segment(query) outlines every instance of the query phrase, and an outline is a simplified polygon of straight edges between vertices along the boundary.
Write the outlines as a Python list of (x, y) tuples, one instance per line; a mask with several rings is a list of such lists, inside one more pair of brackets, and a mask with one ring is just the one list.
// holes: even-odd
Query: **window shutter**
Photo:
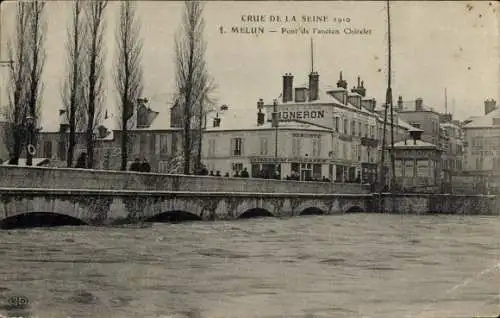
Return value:
[(236, 139), (232, 138), (230, 140), (230, 156), (233, 156), (234, 154), (235, 144), (235, 140)]
[(244, 138), (240, 138), (241, 144), (241, 156), (244, 156)]

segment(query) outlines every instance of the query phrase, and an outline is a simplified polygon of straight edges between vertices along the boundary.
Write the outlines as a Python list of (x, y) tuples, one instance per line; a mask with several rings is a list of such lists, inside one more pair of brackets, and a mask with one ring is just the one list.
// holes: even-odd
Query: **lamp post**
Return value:
[(32, 159), (36, 151), (36, 147), (32, 144), (33, 140), (33, 133), (34, 119), (30, 112), (26, 117), (27, 133), (26, 164), (28, 166), (32, 166)]

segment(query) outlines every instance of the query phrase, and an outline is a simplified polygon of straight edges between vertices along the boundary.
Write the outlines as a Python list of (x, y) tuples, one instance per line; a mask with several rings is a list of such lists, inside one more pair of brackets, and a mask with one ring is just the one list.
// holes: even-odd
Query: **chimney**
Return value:
[(493, 99), (486, 99), (484, 103), (484, 107), (485, 115), (486, 115), (497, 109), (496, 101)]
[(415, 101), (415, 110), (418, 111), (422, 111), (423, 109), (423, 99), (421, 98), (417, 98)]
[(351, 91), (360, 95), (363, 97), (367, 96), (366, 95), (366, 89), (364, 87), (364, 81), (361, 81), (359, 75), (357, 78), (357, 86), (354, 87)]
[(304, 102), (306, 101), (307, 89), (304, 87), (297, 87), (299, 88), (295, 88), (295, 102)]
[(316, 72), (311, 72), (309, 75), (309, 101), (313, 101), (318, 100), (319, 90), (319, 74)]
[(399, 95), (397, 103), (397, 109), (399, 110), (403, 110), (403, 99), (401, 95)]
[(339, 81), (337, 83), (337, 87), (340, 88), (347, 89), (347, 83), (344, 79), (343, 81), (342, 72), (341, 70), (340, 72)]
[(263, 99), (259, 99), (257, 103), (258, 112), (257, 117), (257, 126), (262, 126), (265, 122), (265, 115), (262, 111), (262, 109), (264, 104)]
[(288, 101), (293, 101), (293, 75), (290, 73), (286, 73), (283, 77), (283, 84), (282, 99), (283, 103), (290, 102)]

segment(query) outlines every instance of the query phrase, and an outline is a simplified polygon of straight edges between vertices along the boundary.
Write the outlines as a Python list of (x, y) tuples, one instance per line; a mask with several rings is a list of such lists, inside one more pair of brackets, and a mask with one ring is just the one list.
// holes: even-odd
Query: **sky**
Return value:
[[(222, 2), (208, 1), (204, 3), (206, 58), (208, 69), (217, 84), (214, 94), (220, 104), (225, 104), (243, 120), (247, 120), (257, 112), (256, 103), (260, 97), (270, 102), (281, 93), (283, 73), (294, 73), (294, 86), (305, 84), (311, 68), (311, 37), (314, 44), (314, 70), (319, 73), (320, 85), (335, 85), (341, 70), (351, 89), (359, 74), (365, 84), (368, 96), (376, 98), (378, 103), (384, 102), (387, 82), (387, 14), (385, 1), (279, 1)], [(401, 94), (406, 101), (422, 97), (425, 105), (444, 112), (444, 92), (447, 88), (448, 108), (459, 119), (483, 114), (484, 100), (488, 98), (499, 100), (500, 94), (500, 18), (499, 4), (495, 1), (465, 1), (409, 2), (397, 1), (391, 3), (392, 43), (392, 81), (394, 100)], [(137, 3), (143, 41), (144, 96), (150, 100), (152, 109), (167, 113), (175, 86), (174, 39), (181, 22), (183, 2), (165, 1), (141, 1)], [(46, 6), (47, 32), (45, 45), (47, 58), (43, 73), (42, 126), (47, 129), (58, 125), (58, 111), (62, 106), (59, 90), (66, 71), (65, 43), (73, 4), (69, 1), (49, 1)], [(106, 10), (106, 97), (104, 106), (111, 114), (115, 112), (116, 92), (111, 74), (115, 52), (115, 32), (119, 9), (119, 1), (110, 1)], [(13, 30), (12, 25), (16, 1), (1, 3), (0, 19), (0, 60), (7, 60), (6, 42)], [(0, 105), (5, 105), (8, 101), (5, 91), (8, 69), (0, 67)], [(263, 27), (265, 33), (256, 35), (231, 32), (232, 27)], [(309, 29), (309, 34), (283, 33), (282, 27), (289, 31), (304, 28)], [(313, 29), (338, 30), (340, 34), (317, 34)], [(368, 34), (346, 34), (346, 28), (361, 30)], [(313, 17), (321, 17), (321, 21), (311, 21)]]

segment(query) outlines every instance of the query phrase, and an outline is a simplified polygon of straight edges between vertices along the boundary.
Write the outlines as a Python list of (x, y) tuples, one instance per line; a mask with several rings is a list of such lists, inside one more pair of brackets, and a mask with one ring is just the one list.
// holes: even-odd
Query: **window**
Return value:
[(356, 123), (357, 122), (353, 121), (351, 123), (351, 133), (354, 137), (356, 134)]
[(344, 120), (343, 126), (344, 134), (348, 134), (348, 121), (349, 120), (345, 119)]
[(301, 139), (297, 137), (294, 137), (292, 145), (292, 155), (295, 157), (299, 157), (301, 152)]
[(312, 166), (313, 172), (313, 179), (320, 180), (322, 177), (322, 168), (321, 164), (313, 164), (313, 168)]
[(210, 139), (208, 142), (208, 157), (214, 157), (215, 155), (215, 145), (216, 140), (214, 139)]
[(160, 135), (160, 154), (168, 154), (168, 135)]
[(45, 157), (48, 158), (52, 158), (52, 143), (49, 139), (49, 141), (45, 141), (44, 144), (43, 152)]
[(238, 172), (243, 170), (243, 164), (241, 163), (232, 163), (232, 169), (234, 172)]
[(320, 157), (321, 155), (321, 147), (320, 138), (313, 138), (312, 142), (313, 150), (313, 157)]
[(358, 122), (358, 134), (361, 138), (362, 134), (362, 123), (360, 122)]
[(339, 130), (339, 126), (340, 122), (339, 117), (335, 117), (334, 120), (335, 131), (338, 132)]
[(64, 140), (60, 140), (58, 143), (58, 154), (59, 160), (66, 160), (66, 154), (67, 156), (66, 149), (66, 141)]
[(268, 153), (268, 139), (266, 138), (261, 138), (260, 141), (260, 155), (267, 155)]
[(243, 152), (242, 150), (243, 146), (243, 142), (242, 138), (232, 138), (231, 141), (231, 155), (234, 156), (241, 156)]
[(147, 143), (147, 135), (144, 133), (143, 133), (139, 135), (140, 145), (139, 144), (140, 149), (140, 153), (143, 155), (147, 153), (148, 144)]
[(364, 136), (367, 137), (368, 137), (369, 131), (369, 127), (368, 129), (369, 125), (367, 124), (366, 124), (364, 126)]
[(347, 143), (342, 143), (342, 150), (343, 158), (347, 160), (349, 159), (348, 149), (347, 147)]

